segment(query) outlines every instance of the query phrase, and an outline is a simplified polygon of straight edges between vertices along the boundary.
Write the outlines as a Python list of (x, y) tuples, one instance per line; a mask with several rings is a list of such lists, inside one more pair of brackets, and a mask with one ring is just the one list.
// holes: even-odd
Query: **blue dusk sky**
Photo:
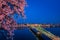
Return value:
[[(60, 24), (60, 0), (25, 0), (27, 1), (27, 5), (29, 6), (25, 7), (25, 11), (26, 19), (24, 19), (21, 17), (20, 17), (16, 14), (14, 15), (14, 19), (15, 19), (17, 23), (34, 23), (47, 24)], [(18, 17), (18, 18), (17, 19), (17, 17)]]

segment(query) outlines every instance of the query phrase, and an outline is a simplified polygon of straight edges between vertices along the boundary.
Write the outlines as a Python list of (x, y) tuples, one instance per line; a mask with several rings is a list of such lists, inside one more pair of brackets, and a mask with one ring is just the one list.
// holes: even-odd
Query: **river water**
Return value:
[[(38, 40), (36, 38), (30, 30), (29, 32), (29, 28), (26, 28), (22, 29), (18, 29), (14, 31), (15, 36), (14, 34), (14, 40)], [(59, 36), (60, 36), (60, 28), (44, 28), (47, 30), (54, 34), (54, 35)], [(7, 40), (6, 37), (7, 33), (6, 35), (6, 31), (2, 30), (0, 30), (0, 40)], [(50, 40), (47, 36), (43, 35), (40, 37), (43, 37), (44, 40)], [(34, 29), (33, 29), (33, 30), (37, 31)]]

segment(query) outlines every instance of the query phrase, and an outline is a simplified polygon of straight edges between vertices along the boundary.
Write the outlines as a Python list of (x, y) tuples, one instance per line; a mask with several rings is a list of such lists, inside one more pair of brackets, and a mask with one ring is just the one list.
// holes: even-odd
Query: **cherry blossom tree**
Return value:
[[(16, 28), (12, 25), (15, 25), (16, 27), (17, 24), (12, 17), (13, 15), (13, 13), (14, 15), (16, 11), (18, 15), (22, 14), (22, 17), (25, 17), (24, 12), (24, 8), (26, 4), (26, 1), (24, 0), (0, 0), (0, 28), (2, 28), (8, 31), (10, 36), (12, 36), (12, 33), (15, 29)], [(13, 8), (11, 8), (11, 6), (9, 6), (12, 5)], [(8, 4), (10, 3), (10, 5)], [(12, 38), (12, 40), (13, 40), (13, 39)]]

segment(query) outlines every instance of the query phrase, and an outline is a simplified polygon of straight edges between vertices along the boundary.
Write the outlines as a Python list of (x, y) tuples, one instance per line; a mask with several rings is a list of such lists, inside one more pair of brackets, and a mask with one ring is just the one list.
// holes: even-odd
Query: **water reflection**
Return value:
[[(29, 28), (25, 28), (21, 29), (18, 29), (14, 31), (15, 35), (14, 36), (14, 40), (37, 40), (35, 36), (34, 36), (32, 32), (29, 31)], [(60, 36), (60, 31), (59, 33), (60, 28), (44, 28), (47, 30), (58, 36)], [(6, 39), (7, 33), (6, 35), (7, 31), (3, 30), (0, 30), (0, 40), (6, 40)], [(47, 36), (43, 35), (42, 36), (43, 38), (47, 40), (50, 40)], [(38, 31), (34, 29), (33, 29), (36, 33)]]

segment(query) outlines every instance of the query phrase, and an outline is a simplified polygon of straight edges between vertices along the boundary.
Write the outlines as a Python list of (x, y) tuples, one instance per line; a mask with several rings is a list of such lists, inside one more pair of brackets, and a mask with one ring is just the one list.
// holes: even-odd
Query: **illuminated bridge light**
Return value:
[[(0, 28), (3, 28), (4, 30), (7, 30), (9, 32), (6, 34), (9, 35), (7, 36), (7, 39), (10, 39), (13, 40), (13, 36), (14, 36), (14, 30), (16, 30), (17, 29), (17, 27), (26, 27), (29, 26), (30, 28), (34, 28), (37, 29), (38, 31), (41, 31), (41, 33), (47, 35), (49, 37), (53, 38), (54, 37), (55, 38), (55, 35), (52, 34), (49, 32), (43, 29), (41, 26), (44, 26), (45, 27), (45, 26), (50, 26), (50, 25), (40, 25), (40, 24), (28, 24), (26, 25), (26, 24), (22, 24), (20, 25), (16, 23), (16, 21), (12, 17), (15, 14), (16, 11), (19, 16), (20, 16), (20, 14), (22, 14), (21, 16), (24, 18), (25, 17), (25, 14), (24, 14), (24, 9), (26, 5), (26, 1), (25, 0), (0, 0)], [(13, 9), (11, 7), (10, 5), (12, 5)], [(41, 34), (38, 32), (38, 34)], [(53, 37), (51, 35), (53, 35)], [(11, 3), (9, 4), (9, 3)], [(8, 36), (10, 36), (8, 37)], [(58, 39), (56, 38), (56, 39)], [(54, 39), (55, 40), (55, 39)]]

